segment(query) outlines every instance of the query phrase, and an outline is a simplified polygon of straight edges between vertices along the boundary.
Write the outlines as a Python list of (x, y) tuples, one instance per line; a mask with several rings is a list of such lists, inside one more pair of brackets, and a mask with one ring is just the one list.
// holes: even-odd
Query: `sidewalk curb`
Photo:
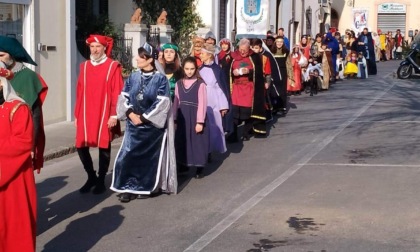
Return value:
[[(58, 148), (55, 150), (49, 151), (49, 153), (44, 153), (44, 162), (51, 161), (51, 160), (75, 153), (77, 150), (77, 149), (74, 144), (71, 144), (71, 145)], [(114, 140), (117, 139), (121, 138), (124, 136), (125, 130), (121, 130), (121, 135), (114, 138)]]

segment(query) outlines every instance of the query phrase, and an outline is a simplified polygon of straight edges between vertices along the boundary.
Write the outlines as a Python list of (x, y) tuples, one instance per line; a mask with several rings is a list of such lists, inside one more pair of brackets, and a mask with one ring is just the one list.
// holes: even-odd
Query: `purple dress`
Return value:
[[(209, 151), (210, 153), (214, 151), (221, 153), (227, 152), (226, 145), (221, 113), (219, 112), (222, 110), (229, 110), (229, 104), (225, 94), (224, 93), (219, 84), (213, 69), (204, 64), (200, 69), (200, 75), (203, 79), (206, 84), (207, 96), (207, 109), (208, 125), (210, 137), (210, 144)], [(217, 66), (217, 71), (222, 71), (220, 67)]]
[(174, 99), (179, 101), (179, 105), (174, 103), (174, 106), (178, 106), (176, 120), (177, 126), (175, 134), (175, 144), (177, 163), (190, 167), (206, 167), (209, 150), (209, 135), (207, 123), (207, 118), (206, 118), (202, 132), (197, 134), (195, 130), (197, 122), (197, 112), (199, 105), (199, 89), (201, 85), (205, 85), (203, 81), (199, 79), (192, 84), (189, 88), (185, 88), (181, 80), (176, 83), (177, 92), (175, 94), (179, 96)]

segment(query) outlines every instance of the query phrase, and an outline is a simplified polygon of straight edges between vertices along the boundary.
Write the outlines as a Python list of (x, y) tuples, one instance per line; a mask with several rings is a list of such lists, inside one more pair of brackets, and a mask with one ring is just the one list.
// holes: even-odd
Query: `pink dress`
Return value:
[(289, 80), (287, 86), (287, 91), (291, 92), (300, 91), (301, 89), (301, 68), (298, 63), (301, 56), (301, 54), (291, 54), (291, 62), (293, 70), (294, 76), (294, 84), (292, 84)]

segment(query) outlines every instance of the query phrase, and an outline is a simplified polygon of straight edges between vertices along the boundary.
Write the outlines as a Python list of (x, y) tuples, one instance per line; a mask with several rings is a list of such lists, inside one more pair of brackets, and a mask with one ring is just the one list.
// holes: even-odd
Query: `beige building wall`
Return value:
[[(337, 11), (339, 18), (339, 26), (338, 24), (339, 31), (343, 31), (346, 29), (350, 28), (353, 21), (353, 9), (368, 9), (368, 28), (372, 31), (377, 31), (378, 25), (378, 6), (385, 3), (391, 3), (402, 4), (406, 5), (406, 13), (405, 38), (408, 38), (408, 34), (409, 30), (420, 29), (420, 0), (343, 0), (339, 1), (333, 1), (332, 7)], [(392, 31), (394, 35), (396, 31)]]
[[(33, 1), (34, 6), (34, 32), (33, 36), (35, 47), (34, 58), (38, 65), (35, 69), (45, 80), (49, 88), (47, 97), (43, 107), (45, 124), (48, 124), (66, 120), (66, 68), (72, 66), (66, 66), (66, 36), (66, 1), (44, 0), (42, 1)], [(36, 50), (38, 45), (55, 46), (55, 50), (43, 51)]]

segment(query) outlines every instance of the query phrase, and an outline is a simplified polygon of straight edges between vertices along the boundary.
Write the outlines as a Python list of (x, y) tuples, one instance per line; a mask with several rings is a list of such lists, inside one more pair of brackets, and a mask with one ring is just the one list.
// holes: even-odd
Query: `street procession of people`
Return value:
[[(91, 58), (81, 65), (75, 111), (79, 155), (88, 177), (86, 182), (80, 189), (80, 193), (102, 194), (105, 190), (104, 177), (109, 168), (110, 142), (116, 135), (121, 134), (119, 120), (126, 120), (126, 130), (112, 170), (112, 181), (110, 189), (118, 193), (119, 200), (124, 203), (137, 199), (146, 199), (163, 193), (176, 195), (179, 176), (188, 176), (191, 170), (197, 180), (206, 176), (206, 168), (213, 158), (213, 154), (226, 152), (229, 144), (251, 140), (251, 138), (266, 138), (275, 117), (285, 117), (289, 110), (288, 99), (306, 92), (310, 97), (327, 89), (338, 80), (356, 78), (364, 79), (376, 73), (375, 43), (371, 33), (366, 29), (356, 38), (350, 29), (342, 39), (339, 32), (330, 28), (326, 34), (317, 34), (314, 40), (305, 34), (298, 43), (292, 46), (280, 27), (278, 35), (268, 33), (265, 39), (244, 37), (234, 41), (224, 38), (218, 42), (211, 31), (203, 37), (192, 37), (190, 55), (182, 58), (177, 44), (168, 43), (156, 48), (146, 41), (136, 54), (137, 69), (123, 82), (119, 63), (109, 58), (109, 52), (112, 48), (112, 39), (101, 35), (91, 35), (86, 41), (91, 51)], [(99, 168), (97, 176), (88, 151), (90, 147), (99, 147)], [(91, 82), (104, 87), (99, 91)]]
[[(377, 73), (377, 62), (400, 57), (401, 35), (385, 35), (380, 31), (372, 33), (365, 28), (358, 36), (351, 30), (346, 30), (345, 35), (333, 29), (312, 38), (308, 35), (303, 35), (298, 43), (291, 45), (281, 27), (276, 35), (269, 31), (264, 39), (243, 37), (234, 42), (224, 37), (219, 42), (211, 31), (204, 37), (194, 36), (190, 55), (182, 58), (177, 44), (168, 43), (156, 48), (147, 42), (139, 48), (136, 57), (137, 69), (124, 82), (121, 64), (110, 57), (113, 46), (113, 39), (104, 35), (92, 34), (85, 40), (90, 52), (90, 58), (81, 64), (79, 77), (77, 81), (76, 104), (74, 111), (76, 132), (76, 149), (87, 178), (85, 183), (79, 188), (80, 193), (102, 194), (109, 188), (117, 193), (120, 202), (127, 203), (136, 199), (145, 199), (162, 194), (177, 194), (179, 177), (188, 176), (192, 170), (196, 179), (205, 178), (207, 165), (212, 162), (214, 153), (225, 153), (231, 144), (269, 136), (269, 129), (274, 122), (281, 123), (277, 118), (286, 116), (289, 110), (288, 101), (294, 96), (305, 94), (313, 96), (326, 91), (339, 80), (356, 78), (365, 79)], [(42, 169), (45, 143), (42, 108), (48, 88), (44, 80), (22, 63), (37, 65), (16, 39), (0, 36), (0, 110), (3, 129), (0, 138), (0, 213), (6, 221), (0, 227), (0, 251), (34, 251), (36, 230), (36, 197), (33, 170)], [(112, 168), (112, 185), (105, 185), (111, 159), (111, 142), (122, 134), (120, 121), (126, 121), (125, 133)], [(99, 163), (96, 171), (89, 148), (99, 148)]]

